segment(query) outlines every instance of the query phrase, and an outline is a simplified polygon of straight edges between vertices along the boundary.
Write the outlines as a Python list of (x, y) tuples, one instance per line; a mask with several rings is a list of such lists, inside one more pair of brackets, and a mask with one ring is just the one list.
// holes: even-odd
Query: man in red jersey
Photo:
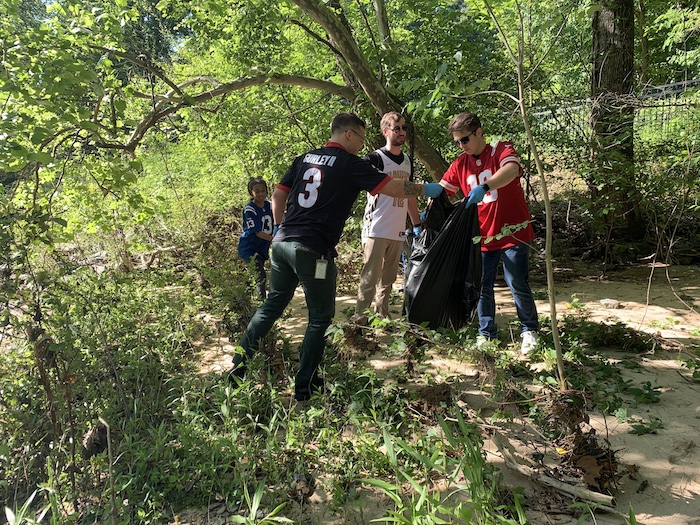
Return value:
[[(518, 317), (522, 326), (522, 353), (527, 354), (536, 348), (539, 325), (536, 307), (529, 284), (529, 244), (535, 237), (530, 221), (530, 215), (520, 182), (523, 171), (519, 157), (511, 143), (501, 141), (490, 144), (486, 143), (479, 118), (472, 113), (461, 113), (452, 119), (448, 128), (456, 144), (463, 152), (450, 166), (440, 182), (450, 196), (461, 190), (468, 197), (466, 205), (477, 205), (482, 243), (482, 289), (478, 305), (480, 335), (487, 340), (497, 338), (496, 313), (494, 287), (499, 263), (503, 261), (503, 273), (514, 299)], [(507, 226), (514, 226), (527, 223), (525, 227), (501, 238), (495, 238)]]

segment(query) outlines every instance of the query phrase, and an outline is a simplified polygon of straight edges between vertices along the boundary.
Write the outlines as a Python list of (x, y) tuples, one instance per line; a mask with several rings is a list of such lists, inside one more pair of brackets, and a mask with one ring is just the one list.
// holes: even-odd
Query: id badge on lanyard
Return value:
[(325, 279), (326, 277), (328, 264), (328, 260), (324, 259), (322, 255), (322, 257), (316, 261), (315, 274), (315, 279)]

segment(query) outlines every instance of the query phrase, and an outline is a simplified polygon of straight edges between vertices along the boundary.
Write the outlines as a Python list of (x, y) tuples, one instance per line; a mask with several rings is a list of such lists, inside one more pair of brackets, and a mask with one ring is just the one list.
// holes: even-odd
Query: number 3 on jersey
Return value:
[(305, 172), (302, 177), (306, 184), (303, 189), (298, 195), (298, 202), (301, 207), (306, 208), (312, 208), (318, 199), (318, 189), (322, 182), (322, 173), (320, 169), (315, 167), (311, 167)]
[[(490, 178), (492, 174), (490, 170), (485, 170), (478, 174), (478, 180), (476, 175), (471, 175), (467, 178), (467, 182), (471, 188), (475, 187), (486, 182)], [(488, 192), (487, 192), (482, 202), (487, 203), (493, 202), (497, 200), (498, 196), (498, 190), (492, 189)]]

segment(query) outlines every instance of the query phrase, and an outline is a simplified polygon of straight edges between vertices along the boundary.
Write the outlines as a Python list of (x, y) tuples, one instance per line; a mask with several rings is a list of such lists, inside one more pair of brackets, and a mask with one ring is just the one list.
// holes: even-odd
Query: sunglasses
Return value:
[(386, 129), (395, 133), (397, 133), (401, 131), (405, 131), (404, 132), (408, 130), (408, 126), (407, 125), (403, 125), (401, 126), (396, 126), (392, 128), (386, 128)]
[(461, 143), (461, 145), (465, 145), (469, 143), (470, 139), (470, 137), (476, 133), (476, 129), (470, 133), (458, 139), (454, 140), (455, 145), (459, 146)]

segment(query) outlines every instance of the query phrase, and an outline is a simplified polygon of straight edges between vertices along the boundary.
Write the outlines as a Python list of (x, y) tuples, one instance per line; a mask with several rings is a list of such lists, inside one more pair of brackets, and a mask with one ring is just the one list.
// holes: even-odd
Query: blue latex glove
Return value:
[(465, 207), (468, 208), (472, 204), (477, 204), (481, 202), (486, 194), (486, 190), (481, 186), (477, 186), (472, 189), (469, 194)]
[(423, 210), (419, 215), (419, 217), (421, 221), (425, 221), (427, 214), (427, 210)]
[(279, 229), (279, 225), (274, 225), (273, 228), (272, 237), (274, 238), (277, 233)]
[(413, 226), (413, 230), (412, 228), (413, 234), (414, 236), (418, 236), (421, 232), (422, 231), (422, 227), (420, 226)]
[(436, 183), (425, 183), (424, 186), (424, 192), (425, 196), (432, 198), (437, 198), (440, 196), (444, 189), (440, 184)]

